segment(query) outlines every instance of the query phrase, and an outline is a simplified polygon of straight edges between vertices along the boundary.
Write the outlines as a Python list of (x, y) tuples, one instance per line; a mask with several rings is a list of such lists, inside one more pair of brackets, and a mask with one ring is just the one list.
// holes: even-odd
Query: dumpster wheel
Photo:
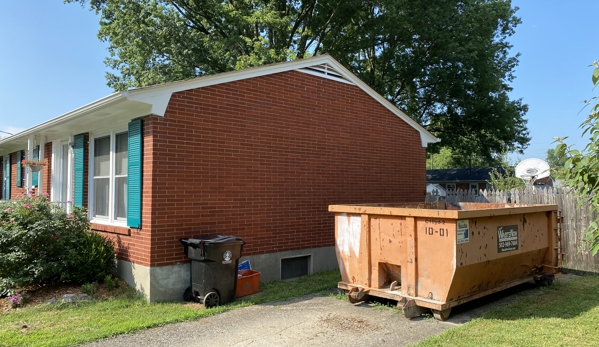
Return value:
[(550, 286), (553, 284), (555, 277), (553, 274), (549, 274), (543, 273), (542, 274), (534, 276), (534, 282), (538, 285), (544, 287)]
[(353, 304), (358, 303), (365, 300), (367, 293), (363, 290), (360, 288), (355, 287), (351, 288), (347, 295), (348, 301)]
[(440, 321), (444, 321), (448, 319), (450, 315), (452, 309), (450, 308), (443, 310), (437, 310), (433, 309), (431, 310), (433, 313), (434, 318)]
[(215, 307), (219, 305), (219, 297), (218, 293), (214, 292), (209, 292), (204, 296), (202, 301), (203, 305), (207, 308), (211, 308)]

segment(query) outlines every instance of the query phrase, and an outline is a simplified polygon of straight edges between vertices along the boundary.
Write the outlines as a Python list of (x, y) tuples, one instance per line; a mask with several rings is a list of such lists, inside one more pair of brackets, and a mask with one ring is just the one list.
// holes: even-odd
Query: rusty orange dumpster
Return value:
[(368, 295), (397, 300), (406, 317), (412, 318), (430, 309), (438, 320), (448, 319), (452, 307), (519, 284), (533, 279), (538, 282), (551, 283), (560, 273), (562, 255), (560, 251), (559, 233), (557, 221), (557, 205), (523, 205), (484, 203), (438, 203), (406, 204), (330, 205), (328, 210), (335, 213), (336, 243), (336, 253), (342, 277), (339, 288), (349, 291), (348, 296), (351, 302), (361, 301)]

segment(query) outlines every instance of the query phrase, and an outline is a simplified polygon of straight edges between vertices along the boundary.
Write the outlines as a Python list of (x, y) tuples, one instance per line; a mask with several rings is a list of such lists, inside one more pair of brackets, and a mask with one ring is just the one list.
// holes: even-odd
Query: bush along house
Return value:
[[(242, 260), (249, 259), (254, 269), (260, 271), (262, 280), (286, 278), (337, 268), (334, 246), (334, 218), (328, 211), (329, 204), (419, 202), (425, 199), (425, 150), (436, 138), (370, 88), (330, 56), (323, 56), (263, 66), (115, 93), (0, 141), (3, 179), (2, 194), (3, 199), (15, 199), (32, 188), (35, 194), (49, 193), (52, 200), (70, 209), (72, 204), (87, 207), (92, 229), (114, 240), (118, 252), (117, 273), (151, 301), (180, 300), (190, 281), (189, 263), (178, 238), (219, 234), (239, 236), (245, 241)], [(22, 165), (21, 160), (35, 158), (46, 163), (37, 174)]]

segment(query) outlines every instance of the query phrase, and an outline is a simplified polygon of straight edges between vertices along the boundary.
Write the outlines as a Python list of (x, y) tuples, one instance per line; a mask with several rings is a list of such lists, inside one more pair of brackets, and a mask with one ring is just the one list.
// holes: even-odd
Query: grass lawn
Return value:
[(540, 289), (538, 295), (528, 297), (502, 308), (490, 312), (458, 328), (449, 330), (436, 337), (430, 338), (417, 345), (418, 347), (433, 346), (554, 346), (599, 346), (599, 276), (586, 276), (574, 280), (562, 283), (556, 282), (553, 286)]
[(149, 304), (144, 300), (134, 295), (103, 301), (74, 304), (28, 306), (0, 315), (0, 346), (68, 346), (84, 343), (119, 334), (128, 333), (148, 328), (176, 322), (194, 320), (233, 309), (268, 302), (286, 300), (312, 293), (324, 293), (336, 288), (340, 276), (338, 271), (328, 271), (290, 281), (276, 281), (260, 284), (260, 293), (237, 301), (230, 304), (210, 309), (199, 309), (181, 302)]

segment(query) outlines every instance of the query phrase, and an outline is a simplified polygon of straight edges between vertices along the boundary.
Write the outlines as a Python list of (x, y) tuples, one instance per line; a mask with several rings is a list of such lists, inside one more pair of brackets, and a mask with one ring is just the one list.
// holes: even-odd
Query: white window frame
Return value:
[[(10, 184), (7, 189), (6, 189), (5, 174), (6, 164), (8, 161), (9, 165), (8, 163), (9, 170), (12, 170), (12, 164), (10, 161), (10, 154), (3, 156), (2, 166), (2, 196), (0, 196), (0, 200), (10, 200), (10, 185), (12, 185), (11, 181)], [(12, 176), (12, 173), (9, 175)]]
[[(73, 149), (71, 145), (73, 142), (73, 138), (71, 135), (69, 138), (56, 140), (52, 142), (52, 148), (51, 189), (51, 201), (54, 202), (65, 203), (67, 213), (70, 213), (72, 209), (73, 195), (73, 166), (74, 162), (73, 153)], [(62, 180), (65, 176), (62, 170), (62, 163), (65, 159), (62, 154), (62, 146), (66, 144), (68, 146), (67, 163), (67, 201), (58, 201), (61, 197), (62, 184)]]
[[(127, 217), (119, 219), (115, 218), (115, 213), (114, 209), (115, 203), (115, 191), (116, 187), (115, 183), (117, 175), (115, 175), (115, 159), (116, 135), (128, 132), (128, 127), (113, 130), (107, 133), (90, 134), (89, 137), (88, 174), (88, 218), (93, 223), (114, 225), (123, 226), (127, 225)], [(108, 218), (98, 217), (94, 217), (94, 187), (94, 158), (95, 140), (108, 136), (110, 137), (110, 158), (109, 162), (110, 166), (109, 187)]]
[(448, 190), (456, 190), (456, 184), (454, 183), (446, 183), (445, 185), (445, 189)]
[(469, 189), (470, 191), (474, 190), (476, 196), (477, 195), (478, 195), (479, 188), (478, 187), (478, 183), (469, 183)]

